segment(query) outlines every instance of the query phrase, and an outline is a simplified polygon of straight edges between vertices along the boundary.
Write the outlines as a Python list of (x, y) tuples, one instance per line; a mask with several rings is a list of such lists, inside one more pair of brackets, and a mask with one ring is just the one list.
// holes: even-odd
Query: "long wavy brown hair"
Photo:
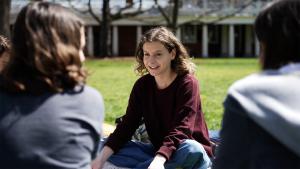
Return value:
[(13, 33), (11, 58), (7, 66), (3, 72), (3, 77), (1, 87), (7, 90), (15, 92), (21, 92), (38, 94), (46, 92), (61, 92), (67, 89), (71, 89), (78, 85), (85, 83), (86, 76), (86, 72), (83, 70), (79, 52), (82, 47), (81, 40), (81, 34), (84, 26), (82, 20), (70, 11), (60, 5), (47, 2), (33, 2), (24, 7), (20, 12), (15, 23)]
[(150, 29), (150, 30), (144, 34), (139, 43), (136, 52), (136, 57), (137, 65), (135, 69), (138, 75), (142, 76), (148, 72), (143, 62), (144, 54), (143, 47), (146, 42), (158, 42), (162, 43), (169, 52), (170, 52), (174, 49), (176, 53), (175, 58), (171, 63), (171, 68), (179, 75), (185, 74), (188, 73), (194, 73), (195, 71), (195, 65), (191, 60), (186, 49), (183, 45), (175, 36), (170, 30), (165, 27), (161, 26)]

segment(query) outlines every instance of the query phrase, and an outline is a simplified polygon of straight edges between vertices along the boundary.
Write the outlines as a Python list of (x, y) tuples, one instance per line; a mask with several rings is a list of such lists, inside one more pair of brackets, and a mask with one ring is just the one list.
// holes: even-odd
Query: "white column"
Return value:
[(182, 28), (178, 27), (176, 33), (176, 35), (177, 39), (181, 40), (181, 29)]
[(228, 56), (229, 52), (228, 51), (228, 40), (229, 42), (228, 37), (228, 26), (226, 25), (222, 25), (222, 35), (221, 39), (222, 37), (221, 48), (221, 55), (224, 56)]
[(112, 50), (114, 56), (118, 56), (119, 52), (118, 37), (118, 27), (117, 26), (113, 26), (113, 41), (112, 48), (113, 52)]
[(202, 28), (202, 56), (205, 58), (209, 57), (208, 56), (208, 27), (207, 25), (203, 25)]
[(204, 0), (202, 1), (203, 3), (203, 8), (206, 12), (208, 8), (208, 7), (207, 3), (208, 5), (207, 1), (209, 0)]
[(246, 25), (246, 32), (245, 37), (246, 35), (245, 40), (245, 52), (246, 56), (253, 56), (252, 49), (253, 39), (253, 35), (251, 27), (252, 28), (250, 25)]
[(234, 25), (229, 25), (229, 57), (234, 57), (235, 53), (235, 40), (234, 29)]
[(94, 41), (93, 30), (93, 26), (88, 26), (86, 27), (87, 31), (87, 47), (88, 55), (90, 56), (94, 56)]
[(255, 38), (255, 56), (258, 57), (260, 53), (260, 44), (257, 38)]
[(137, 26), (137, 37), (136, 35), (137, 39), (136, 41), (138, 45), (140, 41), (142, 36), (142, 27), (141, 26)]

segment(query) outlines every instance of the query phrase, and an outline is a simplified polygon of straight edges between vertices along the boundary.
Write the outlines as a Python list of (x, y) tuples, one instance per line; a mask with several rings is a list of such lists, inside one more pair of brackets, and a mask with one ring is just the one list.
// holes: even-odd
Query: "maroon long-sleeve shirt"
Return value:
[(169, 159), (172, 154), (185, 139), (193, 139), (201, 143), (209, 156), (212, 156), (212, 152), (209, 140), (208, 132), (202, 111), (200, 98), (198, 81), (193, 75), (189, 74), (178, 76), (166, 89), (158, 89), (154, 77), (148, 74), (137, 80), (131, 92), (126, 113), (121, 122), (117, 127), (115, 131), (110, 135), (106, 144), (116, 152), (129, 140), (137, 128), (142, 117), (144, 118), (145, 125), (152, 144), (156, 149), (158, 154), (160, 154)]

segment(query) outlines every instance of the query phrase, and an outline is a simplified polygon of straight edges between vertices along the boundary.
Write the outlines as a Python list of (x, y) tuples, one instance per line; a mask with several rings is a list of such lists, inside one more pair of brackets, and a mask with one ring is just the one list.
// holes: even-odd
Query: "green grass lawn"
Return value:
[[(196, 75), (200, 83), (200, 87), (203, 111), (205, 115), (206, 121), (209, 129), (219, 129), (221, 123), (223, 112), (222, 104), (229, 86), (235, 81), (243, 77), (259, 70), (257, 59), (193, 59), (197, 66), (197, 70)], [(119, 117), (125, 113), (129, 95), (132, 87), (138, 77), (133, 71), (135, 63), (135, 59), (112, 59), (86, 60), (85, 65), (90, 73), (88, 80), (88, 84), (99, 90), (103, 95), (105, 103), (105, 120), (107, 123), (114, 124), (115, 117)]]

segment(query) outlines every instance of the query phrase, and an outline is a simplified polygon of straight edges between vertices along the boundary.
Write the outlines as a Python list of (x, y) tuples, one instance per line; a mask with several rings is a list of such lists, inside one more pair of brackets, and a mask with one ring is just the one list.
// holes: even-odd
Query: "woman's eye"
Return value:
[(161, 57), (161, 54), (159, 53), (155, 55), (157, 58)]

